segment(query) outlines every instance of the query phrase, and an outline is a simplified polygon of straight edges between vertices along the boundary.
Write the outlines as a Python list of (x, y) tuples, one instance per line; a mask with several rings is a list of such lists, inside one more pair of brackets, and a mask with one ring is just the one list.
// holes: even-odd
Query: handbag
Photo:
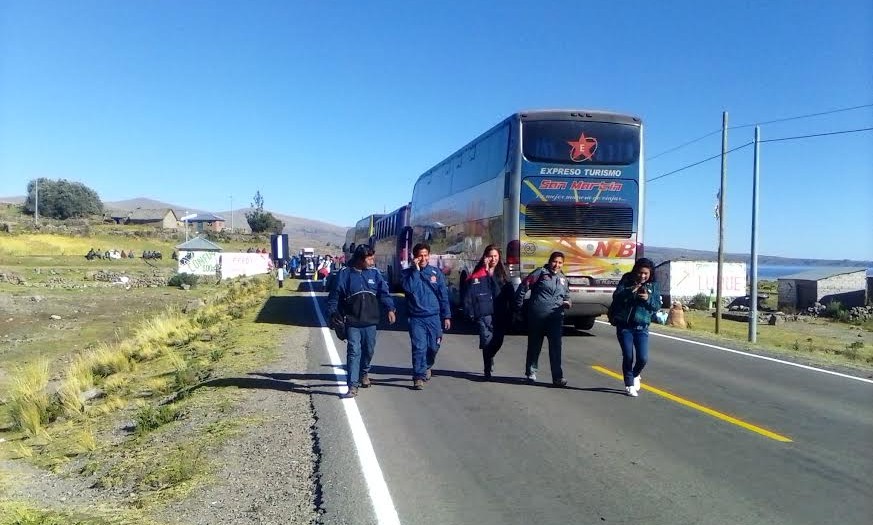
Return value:
[(330, 323), (330, 328), (334, 331), (336, 335), (339, 340), (344, 341), (347, 339), (347, 328), (344, 316), (339, 315), (331, 316)]

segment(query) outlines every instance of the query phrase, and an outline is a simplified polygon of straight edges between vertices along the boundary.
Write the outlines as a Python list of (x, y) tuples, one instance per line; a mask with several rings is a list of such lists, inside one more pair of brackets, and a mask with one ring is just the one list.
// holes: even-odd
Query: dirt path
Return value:
[(306, 354), (310, 330), (294, 329), (283, 344), (282, 358), (270, 365), (253, 371), (246, 377), (228, 378), (228, 383), (238, 387), (246, 399), (228, 416), (234, 419), (246, 418), (256, 422), (246, 426), (242, 433), (231, 439), (215, 457), (223, 466), (213, 475), (215, 482), (194, 490), (184, 501), (173, 503), (153, 515), (158, 521), (175, 524), (198, 525), (221, 523), (226, 525), (261, 524), (314, 524), (317, 516), (315, 502), (316, 494), (314, 472), (315, 460), (312, 435), (314, 422), (310, 398), (306, 388), (281, 379), (286, 373), (306, 371)]

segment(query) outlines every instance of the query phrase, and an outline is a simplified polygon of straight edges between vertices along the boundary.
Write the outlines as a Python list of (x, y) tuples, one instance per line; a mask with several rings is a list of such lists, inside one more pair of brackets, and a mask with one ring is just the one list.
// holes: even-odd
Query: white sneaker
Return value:
[(632, 386), (625, 386), (626, 394), (631, 397), (638, 397), (638, 392), (636, 388)]
[(638, 391), (640, 390), (641, 386), (640, 387), (641, 380), (641, 376), (635, 376), (633, 379), (633, 387)]
[(533, 383), (537, 381), (536, 373), (532, 373), (526, 376), (527, 380), (529, 383)]

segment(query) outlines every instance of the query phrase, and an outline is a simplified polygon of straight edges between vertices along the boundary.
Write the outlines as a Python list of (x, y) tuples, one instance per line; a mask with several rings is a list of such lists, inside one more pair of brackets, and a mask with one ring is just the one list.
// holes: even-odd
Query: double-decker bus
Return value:
[(427, 241), (431, 246), (431, 263), (441, 268), (447, 278), (454, 306), (460, 304), (465, 280), (488, 243), (501, 247), (510, 277), (516, 287), (528, 273), (545, 264), (551, 251), (562, 251), (565, 255), (564, 272), (569, 281), (572, 305), (565, 316), (579, 329), (591, 329), (597, 316), (607, 312), (613, 290), (622, 274), (629, 271), (642, 250), (644, 186), (642, 124), (640, 118), (611, 112), (567, 109), (527, 111), (513, 114), (420, 176), (413, 188), (411, 222), (414, 242)]
[(348, 262), (351, 258), (354, 248), (355, 227), (352, 227), (347, 230), (345, 237), (345, 241), (342, 247), (344, 262)]
[(368, 245), (374, 248), (375, 236), (375, 225), (378, 220), (384, 216), (384, 214), (371, 214), (359, 220), (354, 227), (348, 230), (346, 236), (346, 242), (342, 250), (347, 254), (347, 260), (350, 258), (356, 246), (362, 244)]
[(385, 215), (376, 221), (374, 238), (375, 262), (376, 266), (382, 273), (392, 291), (400, 290), (401, 271), (409, 266), (412, 232), (409, 224), (410, 206), (407, 204)]

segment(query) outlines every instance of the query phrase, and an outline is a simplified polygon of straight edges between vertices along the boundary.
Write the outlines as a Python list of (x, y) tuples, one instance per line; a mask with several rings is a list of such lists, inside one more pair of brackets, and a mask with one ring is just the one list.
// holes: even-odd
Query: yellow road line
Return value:
[[(790, 438), (773, 432), (731, 416), (683, 398), (663, 390), (645, 384), (641, 384), (641, 389), (646, 390), (678, 403), (702, 412), (716, 418), (741, 427), (777, 441), (784, 442), (793, 442)], [(617, 379), (623, 381), (622, 375), (606, 368), (594, 364), (591, 368), (599, 372)]]

